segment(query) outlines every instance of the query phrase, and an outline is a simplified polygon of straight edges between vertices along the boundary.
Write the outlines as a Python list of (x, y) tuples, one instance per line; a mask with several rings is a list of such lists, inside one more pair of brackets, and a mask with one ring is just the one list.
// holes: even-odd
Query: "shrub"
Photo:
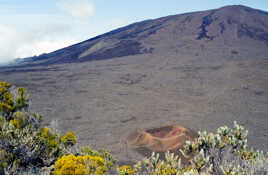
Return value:
[(82, 155), (87, 155), (96, 156), (100, 157), (104, 159), (104, 163), (108, 170), (111, 170), (114, 166), (116, 162), (116, 160), (115, 160), (110, 152), (106, 150), (93, 150), (90, 146), (86, 146), (81, 148), (79, 154)]
[(76, 139), (75, 133), (67, 134), (65, 138), (66, 142), (63, 143), (59, 134), (53, 132), (48, 128), (41, 128), (41, 121), (42, 118), (39, 114), (28, 111), (29, 105), (28, 95), (24, 88), (17, 88), (8, 83), (0, 81), (0, 174), (4, 172), (8, 174), (14, 174), (25, 171), (27, 169), (35, 170), (37, 173), (41, 167), (50, 166), (61, 156), (70, 152), (65, 143), (71, 141), (75, 145)]
[(131, 166), (124, 165), (120, 167), (117, 169), (118, 174), (121, 175), (133, 175), (134, 173), (134, 171)]
[[(165, 175), (190, 174), (192, 175), (199, 174), (199, 169), (197, 167), (190, 165), (191, 166), (186, 166), (181, 163), (181, 159), (173, 153), (166, 152), (165, 154), (165, 158), (166, 159), (162, 160), (159, 158), (159, 154), (152, 153), (151, 157), (139, 162), (134, 165), (133, 172), (135, 172), (135, 174), (161, 175)], [(205, 172), (200, 173), (201, 174), (208, 174), (212, 171), (211, 168), (207, 168)]]
[(61, 137), (61, 141), (67, 146), (74, 146), (72, 145), (76, 144), (77, 140), (77, 138), (75, 134), (73, 133), (75, 132), (67, 132), (66, 135), (65, 135)]
[(107, 170), (105, 166), (104, 167), (104, 162), (103, 158), (96, 156), (84, 155), (86, 156), (77, 156), (70, 154), (72, 155), (64, 156), (62, 157), (57, 160), (55, 164), (53, 175), (91, 175), (89, 174), (103, 175)]

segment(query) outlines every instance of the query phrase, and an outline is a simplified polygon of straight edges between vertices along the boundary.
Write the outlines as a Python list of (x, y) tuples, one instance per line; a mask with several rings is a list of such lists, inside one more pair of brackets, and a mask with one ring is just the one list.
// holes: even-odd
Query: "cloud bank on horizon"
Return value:
[(10, 25), (4, 25), (0, 24), (0, 35), (2, 36), (0, 42), (0, 63), (7, 62), (16, 58), (22, 58), (49, 52), (73, 44), (77, 42), (77, 40), (67, 35), (67, 32), (71, 29), (63, 24), (57, 25), (48, 23), (43, 25), (31, 27), (27, 30), (20, 30), (18, 27)]
[[(51, 14), (37, 13), (35, 12), (31, 13), (8, 14), (4, 20), (0, 23), (0, 63), (6, 63), (15, 59), (33, 56), (51, 52), (71, 45), (90, 38), (108, 31), (128, 24), (129, 23), (119, 19), (112, 19), (103, 23), (96, 23), (93, 19), (96, 12), (94, 4), (89, 0), (61, 0), (54, 4), (57, 13)], [(8, 7), (15, 8), (14, 5), (7, 4)]]

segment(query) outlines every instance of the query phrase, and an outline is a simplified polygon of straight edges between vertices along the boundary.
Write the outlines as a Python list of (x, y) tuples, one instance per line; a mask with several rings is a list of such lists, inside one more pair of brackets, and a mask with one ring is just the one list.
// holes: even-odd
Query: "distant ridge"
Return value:
[(109, 59), (126, 56), (141, 54), (150, 54), (156, 50), (164, 51), (176, 44), (190, 42), (191, 45), (200, 44), (201, 41), (203, 45), (220, 45), (243, 45), (252, 41), (256, 42), (261, 45), (268, 45), (268, 12), (255, 9), (240, 5), (233, 5), (211, 10), (187, 13), (179, 15), (173, 15), (152, 20), (148, 20), (131, 24), (125, 27), (120, 28), (68, 47), (46, 54), (38, 56), (27, 58), (17, 61), (21, 65), (45, 65), (88, 61)]

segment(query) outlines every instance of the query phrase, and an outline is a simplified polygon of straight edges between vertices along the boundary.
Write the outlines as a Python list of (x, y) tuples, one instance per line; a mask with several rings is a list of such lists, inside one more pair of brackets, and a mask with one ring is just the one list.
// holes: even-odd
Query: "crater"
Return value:
[(176, 154), (181, 156), (181, 157), (184, 162), (188, 160), (184, 158), (183, 158), (179, 150), (183, 148), (184, 145), (187, 140), (193, 141), (199, 135), (194, 131), (186, 128), (180, 125), (166, 125), (168, 126), (164, 126), (156, 128), (149, 129), (141, 131), (136, 131), (132, 133), (126, 138), (126, 142), (129, 147), (134, 149), (138, 152), (146, 156), (150, 156), (152, 152), (154, 152), (159, 153), (163, 158), (165, 151), (169, 151)]

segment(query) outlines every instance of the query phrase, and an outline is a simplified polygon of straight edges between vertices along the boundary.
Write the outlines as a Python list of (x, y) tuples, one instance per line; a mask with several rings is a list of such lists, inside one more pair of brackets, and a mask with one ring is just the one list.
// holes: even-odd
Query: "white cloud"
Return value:
[(64, 23), (48, 23), (40, 25), (34, 26), (27, 29), (28, 30), (23, 30), (17, 26), (7, 25), (0, 24), (0, 34), (1, 38), (0, 43), (0, 63), (8, 62), (15, 58), (22, 58), (31, 56), (35, 55), (39, 55), (43, 53), (48, 53), (53, 51), (76, 43), (80, 40), (71, 34), (71, 29), (72, 31), (71, 25)]
[[(39, 55), (42, 53), (48, 53), (62, 48), (76, 43), (77, 41), (70, 39), (60, 39), (52, 41), (44, 40), (38, 41), (31, 43), (26, 43), (18, 48), (15, 53), (16, 57), (22, 57), (22, 58), (31, 56), (35, 55)], [(34, 44), (34, 48), (33, 46)]]
[[(17, 58), (23, 58), (51, 52), (61, 48), (66, 47), (91, 38), (93, 37), (123, 26), (129, 24), (121, 19), (106, 19), (105, 21), (95, 20), (89, 20), (86, 18), (74, 18), (62, 13), (58, 12), (54, 14), (41, 14), (28, 13), (5, 15), (0, 15), (0, 63), (11, 61)], [(89, 1), (81, 0), (64, 0), (64, 2), (60, 0), (62, 6), (63, 4), (77, 10), (80, 12), (72, 12), (74, 16), (86, 16), (94, 13), (94, 7)], [(84, 6), (80, 8), (79, 6)]]
[(7, 62), (12, 57), (14, 57), (14, 48), (18, 40), (19, 34), (19, 32), (13, 27), (9, 25), (4, 25), (0, 24), (0, 34), (1, 38), (0, 43), (0, 62)]
[(63, 0), (58, 3), (58, 7), (63, 10), (69, 13), (74, 17), (89, 17), (94, 15), (95, 13), (95, 8), (92, 2), (88, 0)]

